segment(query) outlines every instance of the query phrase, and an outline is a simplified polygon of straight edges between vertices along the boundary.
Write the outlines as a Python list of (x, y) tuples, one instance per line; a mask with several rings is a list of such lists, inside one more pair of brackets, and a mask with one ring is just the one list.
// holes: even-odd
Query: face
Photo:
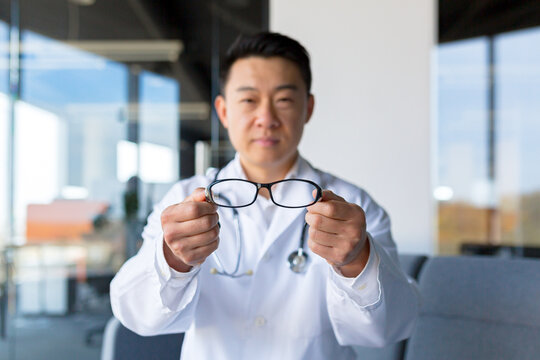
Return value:
[(306, 86), (302, 78), (298, 67), (295, 63), (280, 57), (263, 58), (254, 56), (237, 60), (231, 67), (223, 96), (217, 96), (215, 103), (217, 113), (223, 125), (228, 131), (230, 140), (239, 154), (243, 167), (256, 167), (286, 173), (297, 157), (297, 148), (302, 135), (304, 126), (309, 120), (313, 110), (314, 100), (312, 95), (307, 95)]

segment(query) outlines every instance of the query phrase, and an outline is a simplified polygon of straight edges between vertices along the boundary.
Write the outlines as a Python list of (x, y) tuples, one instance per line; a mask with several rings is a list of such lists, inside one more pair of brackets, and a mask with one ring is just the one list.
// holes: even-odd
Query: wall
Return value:
[(270, 0), (270, 28), (298, 39), (310, 51), (314, 76), (313, 91), (316, 98), (315, 114), (307, 127), (300, 148), (302, 154), (318, 167), (331, 172), (365, 188), (391, 214), (395, 239), (401, 252), (422, 252), (431, 254), (435, 248), (434, 230), (434, 205), (431, 193), (430, 76), (431, 56), (435, 41), (435, 4), (433, 0), (416, 0), (407, 2), (396, 0), (364, 1), (343, 0), (331, 2), (320, 0)]

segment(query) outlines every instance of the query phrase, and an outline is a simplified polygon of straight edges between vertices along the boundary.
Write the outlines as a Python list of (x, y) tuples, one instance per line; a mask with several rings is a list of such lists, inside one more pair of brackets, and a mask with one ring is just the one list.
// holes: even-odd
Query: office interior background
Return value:
[(111, 315), (107, 287), (116, 270), (140, 247), (140, 233), (149, 211), (175, 181), (203, 172), (206, 166), (222, 166), (235, 154), (211, 106), (218, 92), (219, 60), (238, 34), (271, 29), (297, 38), (311, 52), (316, 108), (300, 147), (301, 153), (314, 164), (367, 189), (391, 214), (395, 239), (400, 252), (442, 255), (481, 253), (515, 256), (540, 256), (540, 120), (540, 1), (464, 0), (434, 0), (359, 2), (352, 1), (220, 0), (184, 1), (111, 0), (0, 0), (0, 263), (0, 359), (84, 359), (99, 358), (103, 326)]

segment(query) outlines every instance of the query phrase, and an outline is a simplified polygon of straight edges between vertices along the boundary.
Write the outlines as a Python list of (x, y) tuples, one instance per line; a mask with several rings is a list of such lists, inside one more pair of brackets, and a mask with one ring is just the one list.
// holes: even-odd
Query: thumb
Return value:
[(188, 201), (197, 202), (204, 202), (206, 201), (205, 188), (203, 187), (198, 187), (187, 197), (185, 198), (184, 202), (190, 202)]
[(338, 195), (334, 193), (330, 190), (325, 190), (327, 189), (323, 190), (322, 195), (321, 201), (327, 201), (334, 200), (341, 201), (345, 201), (345, 199)]

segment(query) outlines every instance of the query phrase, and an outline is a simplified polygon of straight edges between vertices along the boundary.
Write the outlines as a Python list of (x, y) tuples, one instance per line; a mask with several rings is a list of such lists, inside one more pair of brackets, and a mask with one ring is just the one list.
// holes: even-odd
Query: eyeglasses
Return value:
[[(206, 187), (205, 192), (207, 200), (219, 206), (231, 208), (239, 208), (251, 205), (256, 201), (260, 188), (266, 188), (270, 194), (270, 198), (275, 205), (287, 208), (303, 208), (315, 204), (322, 196), (322, 190), (319, 185), (309, 180), (301, 179), (287, 179), (269, 183), (256, 183), (251, 181), (240, 179), (223, 179), (216, 180)], [(313, 196), (313, 190), (316, 190), (316, 197)]]

